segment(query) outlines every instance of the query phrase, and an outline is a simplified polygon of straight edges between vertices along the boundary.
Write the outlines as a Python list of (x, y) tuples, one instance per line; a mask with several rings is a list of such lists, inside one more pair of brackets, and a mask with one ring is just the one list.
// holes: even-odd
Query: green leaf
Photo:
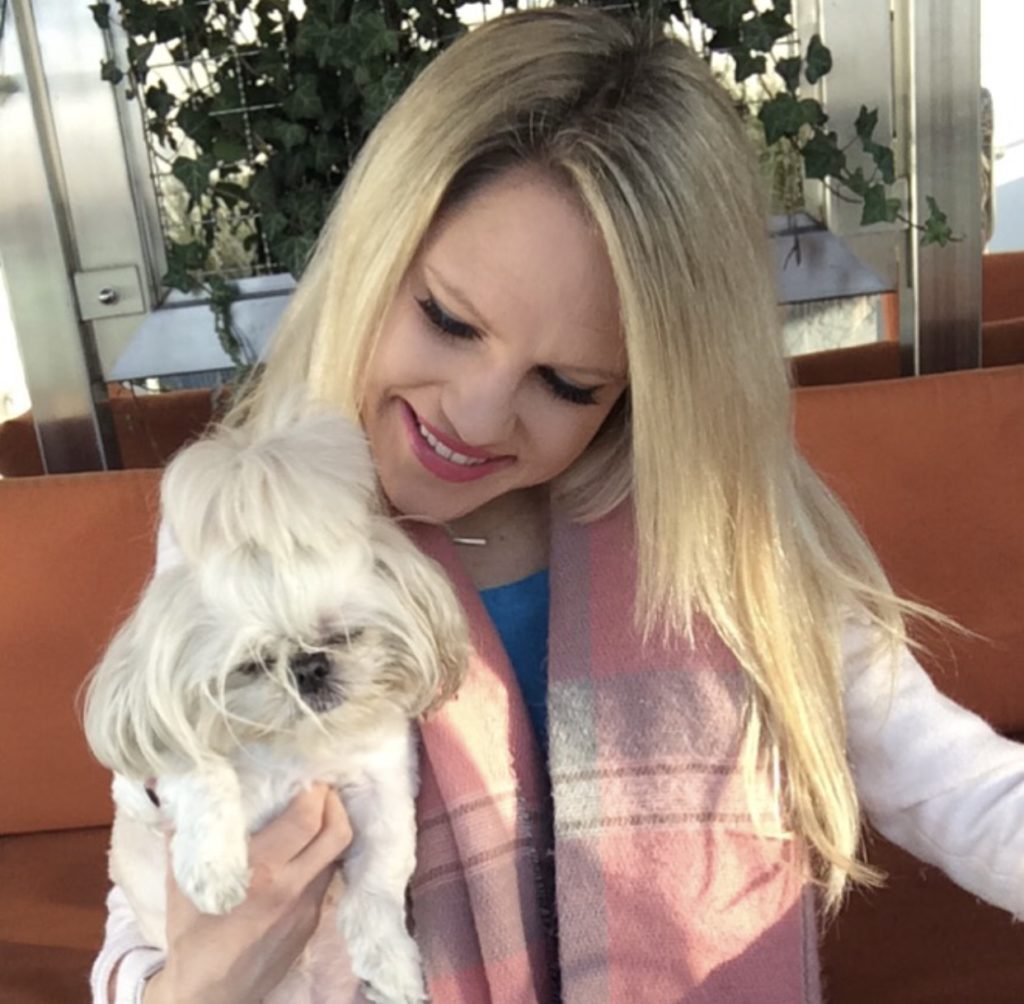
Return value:
[(214, 139), (211, 150), (212, 154), (218, 161), (231, 162), (242, 160), (248, 156), (248, 149), (245, 143), (236, 137), (221, 134)]
[(876, 184), (868, 187), (864, 194), (864, 206), (861, 218), (861, 224), (866, 226), (874, 223), (895, 221), (899, 212), (901, 204), (899, 199), (887, 197), (885, 186), (881, 184)]
[(713, 51), (731, 51), (740, 47), (740, 38), (738, 29), (721, 29), (714, 32), (708, 43), (709, 48)]
[(805, 72), (806, 78), (810, 84), (814, 84), (832, 69), (832, 58), (830, 50), (823, 44), (819, 35), (814, 33), (809, 43), (806, 58), (806, 68)]
[(290, 236), (286, 238), (273, 248), (274, 255), (281, 264), (286, 267), (290, 274), (296, 279), (300, 278), (315, 243), (315, 237), (311, 235), (303, 235), (301, 236)]
[(866, 106), (861, 105), (855, 124), (855, 128), (857, 135), (862, 142), (866, 143), (870, 141), (878, 120), (878, 110), (876, 109), (869, 111)]
[(885, 184), (892, 184), (895, 180), (894, 155), (890, 148), (874, 142), (863, 142), (863, 148), (872, 158)]
[(921, 242), (922, 246), (933, 244), (944, 246), (955, 238), (949, 225), (947, 216), (939, 207), (936, 201), (931, 195), (926, 195), (926, 201), (929, 211), (929, 215), (924, 224), (924, 232)]
[(811, 98), (806, 98), (799, 101), (799, 106), (806, 124), (814, 126), (821, 126), (828, 120), (828, 116), (826, 115), (819, 102)]
[(816, 130), (815, 135), (800, 149), (807, 178), (820, 179), (838, 176), (846, 166), (846, 156), (838, 146), (836, 133)]
[(176, 103), (176, 99), (170, 93), (165, 82), (161, 80), (158, 85), (147, 88), (145, 92), (145, 104), (156, 116), (161, 121), (165, 120)]
[(247, 201), (249, 193), (245, 187), (230, 182), (220, 181), (214, 187), (212, 191), (213, 195), (228, 205), (234, 206), (241, 202)]
[(783, 137), (788, 136), (795, 140), (802, 126), (809, 125), (817, 127), (827, 122), (827, 117), (818, 102), (812, 99), (797, 100), (792, 94), (785, 92), (775, 96), (761, 107), (758, 116), (765, 129), (766, 141), (769, 147)]
[(324, 221), (326, 210), (325, 201), (321, 192), (313, 188), (286, 193), (281, 200), (281, 209), (288, 216), (290, 229), (295, 232), (311, 235), (315, 235)]
[(168, 244), (166, 249), (168, 270), (162, 278), (163, 285), (190, 293), (199, 288), (199, 283), (194, 273), (203, 269), (206, 262), (207, 250), (203, 244), (196, 242), (181, 244), (172, 242)]
[(295, 44), (296, 52), (300, 55), (311, 55), (321, 68), (331, 66), (343, 65), (341, 61), (346, 48), (349, 31), (347, 24), (328, 25), (319, 21), (307, 20), (300, 25)]
[(748, 50), (743, 48), (731, 49), (729, 54), (733, 57), (735, 66), (734, 77), (737, 83), (741, 82), (749, 77), (765, 72), (766, 68), (766, 60), (764, 55), (752, 56)]
[(201, 148), (205, 150), (214, 143), (218, 128), (222, 126), (224, 119), (219, 117), (215, 118), (211, 116), (212, 103), (206, 97), (192, 100), (179, 108), (174, 123), (191, 139)]
[(714, 29), (727, 28), (738, 28), (744, 15), (754, 9), (753, 0), (690, 0), (690, 5), (693, 15), (710, 28)]
[(172, 166), (171, 174), (181, 182), (192, 199), (197, 200), (210, 189), (210, 173), (217, 166), (213, 156), (205, 155), (195, 159), (184, 157), (177, 157)]
[(795, 137), (805, 122), (804, 113), (795, 97), (788, 93), (782, 93), (765, 102), (758, 113), (758, 117), (765, 129), (766, 142), (770, 146), (786, 136)]
[(333, 168), (341, 165), (346, 158), (347, 152), (342, 144), (338, 142), (328, 133), (321, 131), (314, 135), (312, 144), (313, 158), (313, 166), (318, 174), (325, 175)]
[(114, 85), (118, 84), (124, 78), (124, 74), (116, 65), (114, 60), (101, 60), (100, 68), (101, 68), (100, 76), (102, 80), (107, 81)]
[(765, 27), (771, 34), (774, 42), (789, 36), (796, 30), (788, 19), (791, 10), (787, 4), (785, 11), (779, 9), (780, 5), (776, 4), (775, 10), (768, 10), (761, 13), (760, 18)]
[(318, 77), (308, 74), (300, 74), (295, 81), (295, 87), (285, 100), (283, 106), (286, 113), (294, 118), (317, 119), (323, 114), (323, 105), (317, 90)]
[(278, 203), (278, 189), (272, 171), (266, 167), (256, 172), (249, 186), (249, 193), (261, 212), (267, 214), (274, 211)]
[(90, 5), (89, 9), (92, 13), (94, 21), (99, 28), (103, 30), (110, 30), (110, 4), (104, 2)]
[(842, 182), (849, 190), (859, 197), (863, 198), (868, 188), (868, 184), (862, 168), (858, 167), (845, 179)]
[(775, 70), (783, 80), (788, 91), (795, 94), (799, 86), (800, 73), (802, 68), (802, 60), (800, 56), (778, 59), (775, 63)]
[(273, 244), (282, 239), (288, 231), (288, 217), (282, 212), (263, 213), (262, 222), (264, 233), (268, 241)]
[(276, 129), (276, 134), (286, 149), (290, 150), (300, 145), (305, 142), (308, 136), (308, 131), (306, 127), (298, 123), (290, 122), (279, 120)]
[(741, 45), (752, 51), (761, 52), (769, 52), (773, 46), (775, 38), (768, 24), (766, 24), (761, 16), (756, 16), (743, 22), (739, 31)]

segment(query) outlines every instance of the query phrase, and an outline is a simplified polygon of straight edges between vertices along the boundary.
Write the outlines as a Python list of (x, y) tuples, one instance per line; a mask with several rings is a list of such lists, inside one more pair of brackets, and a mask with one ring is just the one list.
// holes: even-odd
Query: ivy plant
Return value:
[[(301, 273), (333, 197), (363, 141), (392, 102), (430, 60), (466, 30), (458, 12), (469, 0), (307, 0), (303, 6), (287, 0), (121, 0), (90, 5), (96, 24), (107, 32), (117, 16), (127, 42), (126, 50), (101, 63), (101, 76), (143, 104), (148, 132), (184, 198), (189, 227), (168, 239), (165, 285), (186, 291), (205, 290), (213, 303), (222, 344), (236, 362), (242, 362), (241, 347), (229, 326), (233, 286), (216, 270), (218, 244), (228, 233), (239, 241), (252, 269)], [(817, 34), (797, 48), (791, 0), (631, 0), (630, 11), (678, 29), (713, 67), (727, 66), (725, 83), (737, 94), (742, 113), (762, 131), (765, 145), (795, 158), (807, 178), (819, 179), (840, 198), (860, 203), (862, 224), (901, 221), (920, 230), (922, 243), (945, 243), (953, 238), (948, 219), (929, 195), (925, 223), (914, 225), (890, 187), (896, 180), (893, 150), (875, 137), (878, 113), (863, 106), (854, 124), (855, 140), (872, 165), (870, 172), (848, 165), (849, 144), (842, 146), (821, 103), (800, 93), (803, 81), (813, 85), (831, 70), (832, 56)], [(622, 0), (591, 0), (593, 5), (623, 8)], [(167, 66), (180, 71), (168, 87)]]

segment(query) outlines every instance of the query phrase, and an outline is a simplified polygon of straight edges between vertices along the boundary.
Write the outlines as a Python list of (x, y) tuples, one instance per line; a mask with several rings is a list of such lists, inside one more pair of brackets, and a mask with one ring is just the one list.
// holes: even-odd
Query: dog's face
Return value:
[[(236, 620), (221, 613), (203, 624), (207, 635), (199, 644), (209, 646), (210, 658), (203, 663), (216, 669), (209, 678), (194, 680), (202, 699), (215, 708), (239, 739), (278, 737), (290, 739), (320, 732), (350, 732), (394, 712), (411, 718), (434, 702), (443, 686), (435, 668), (440, 654), (435, 640), (428, 635), (422, 609), (410, 603), (409, 595), (398, 589), (383, 565), (372, 563), (356, 581), (350, 579), (329, 598), (320, 600), (301, 625), (287, 626), (276, 616), (268, 624), (257, 616)], [(412, 548), (404, 559), (407, 565), (424, 561)]]
[[(372, 510), (370, 494), (358, 479), (353, 486), (322, 463), (303, 470), (302, 437), (275, 443), (274, 464), (246, 456), (241, 474), (224, 473), (224, 457), (183, 454), (177, 470), (188, 491), (165, 493), (165, 512), (185, 526), (182, 560), (154, 577), (133, 614), (119, 631), (90, 683), (85, 724), (94, 753), (109, 767), (128, 776), (154, 776), (206, 757), (228, 755), (239, 745), (256, 740), (302, 749), (324, 737), (372, 732), (383, 719), (415, 716), (455, 693), (465, 671), (467, 642), (464, 619), (447, 579), (389, 520)], [(227, 523), (244, 503), (223, 495), (244, 482), (246, 524)], [(262, 488), (249, 469), (258, 461), (272, 470), (273, 489)], [(215, 482), (204, 505), (195, 500), (212, 478)], [(318, 533), (318, 506), (329, 526)], [(281, 488), (291, 483), (299, 493), (293, 500)], [(259, 533), (247, 534), (248, 522), (255, 522)]]

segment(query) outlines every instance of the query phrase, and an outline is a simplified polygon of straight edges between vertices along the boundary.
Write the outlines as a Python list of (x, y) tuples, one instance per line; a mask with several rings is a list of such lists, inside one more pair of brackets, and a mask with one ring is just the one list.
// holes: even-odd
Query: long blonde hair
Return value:
[(240, 414), (257, 422), (264, 405), (301, 384), (355, 416), (360, 410), (361, 379), (381, 321), (436, 215), (510, 165), (535, 164), (572, 189), (605, 240), (617, 285), (630, 374), (630, 390), (583, 456), (554, 486), (561, 503), (579, 520), (597, 519), (632, 493), (638, 530), (638, 617), (645, 628), (689, 632), (697, 612), (709, 618), (745, 668), (751, 688), (743, 757), (749, 773), (777, 754), (785, 766), (785, 797), (790, 825), (811, 845), (827, 908), (836, 909), (849, 879), (874, 882), (875, 873), (858, 860), (861, 820), (845, 749), (840, 640), (844, 612), (860, 611), (894, 647), (905, 639), (902, 614), (912, 607), (894, 597), (879, 564), (852, 521), (800, 457), (792, 442), (790, 399), (758, 171), (732, 101), (687, 47), (647, 24), (624, 22), (592, 8), (556, 8), (505, 15), (474, 30), (431, 64), (382, 120), (353, 167), (275, 338), (264, 377)]

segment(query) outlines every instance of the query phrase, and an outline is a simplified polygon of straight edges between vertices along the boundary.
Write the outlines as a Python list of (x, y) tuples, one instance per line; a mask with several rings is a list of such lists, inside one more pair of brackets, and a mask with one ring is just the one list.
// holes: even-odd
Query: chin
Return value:
[(354, 972), (377, 1002), (425, 999), (417, 947), (406, 926), (404, 894), (415, 863), (416, 756), (413, 730), (415, 718), (454, 695), (465, 674), (468, 631), (452, 590), (443, 573), (378, 509), (374, 470), (362, 434), (344, 419), (291, 404), (260, 434), (225, 429), (181, 452), (169, 466), (161, 486), (164, 528), (174, 543), (174, 561), (156, 573), (89, 680), (85, 710), (86, 733), (94, 753), (114, 774), (115, 823), (110, 857), (112, 878), (123, 888), (150, 943), (165, 949), (164, 855), (164, 830), (173, 826), (169, 860), (178, 886), (202, 913), (225, 914), (245, 899), (249, 886), (248, 839), (302, 790), (318, 780), (336, 787), (350, 817), (354, 837), (341, 866), (346, 881), (337, 903), (337, 924), (347, 943)]

